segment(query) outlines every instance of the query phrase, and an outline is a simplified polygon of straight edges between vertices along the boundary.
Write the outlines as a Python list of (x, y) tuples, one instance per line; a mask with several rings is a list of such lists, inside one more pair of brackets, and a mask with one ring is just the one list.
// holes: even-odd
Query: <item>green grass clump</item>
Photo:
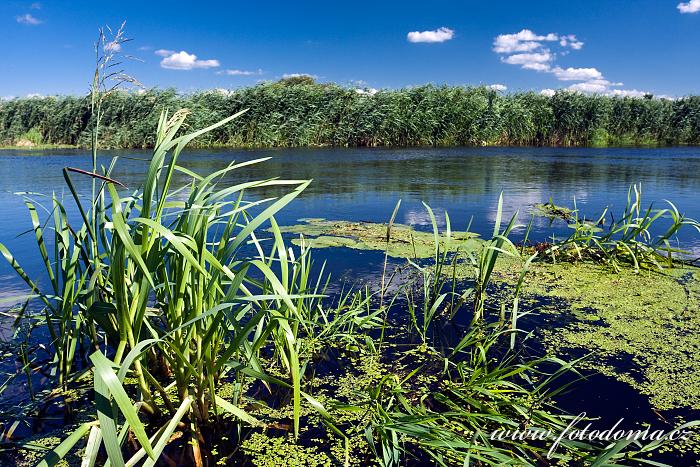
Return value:
[(610, 136), (607, 130), (603, 128), (599, 128), (594, 130), (590, 137), (589, 144), (591, 147), (604, 148), (609, 146), (610, 140)]
[[(543, 256), (555, 262), (559, 260), (570, 261), (589, 259), (605, 264), (618, 272), (625, 267), (632, 267), (636, 272), (650, 268), (661, 270), (679, 263), (683, 264), (689, 253), (673, 244), (677, 243), (676, 234), (685, 227), (700, 232), (700, 223), (693, 219), (685, 217), (672, 202), (666, 201), (667, 207), (655, 210), (652, 204), (645, 208), (642, 205), (642, 184), (630, 186), (624, 211), (620, 214), (615, 215), (606, 208), (599, 216), (589, 219), (576, 208), (574, 199), (574, 209), (569, 212), (555, 207), (551, 200), (546, 209), (559, 213), (558, 217), (562, 218), (562, 212), (567, 214), (568, 227), (574, 231), (566, 239), (554, 240), (553, 245), (546, 245)], [(667, 225), (660, 229), (661, 221), (667, 221)]]
[(41, 132), (36, 128), (32, 128), (20, 136), (15, 143), (24, 142), (28, 142), (35, 146), (42, 145), (43, 139)]

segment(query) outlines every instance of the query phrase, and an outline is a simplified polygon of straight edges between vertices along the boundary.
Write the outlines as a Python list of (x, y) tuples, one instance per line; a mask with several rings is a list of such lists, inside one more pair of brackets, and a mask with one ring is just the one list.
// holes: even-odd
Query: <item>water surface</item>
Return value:
[[(607, 206), (615, 214), (623, 211), (630, 185), (641, 183), (644, 201), (662, 207), (666, 199), (673, 201), (680, 211), (693, 218), (700, 218), (700, 148), (625, 148), (603, 149), (579, 148), (452, 148), (404, 149), (289, 149), (267, 150), (197, 150), (183, 153), (180, 163), (201, 174), (207, 174), (231, 163), (271, 156), (271, 161), (238, 170), (221, 182), (231, 184), (244, 180), (274, 178), (314, 180), (302, 195), (277, 216), (280, 223), (287, 224), (305, 217), (387, 222), (398, 199), (403, 204), (396, 221), (428, 229), (430, 221), (422, 202), (428, 203), (437, 213), (438, 221), (444, 225), (444, 211), (448, 210), (453, 229), (464, 229), (472, 218), (472, 230), (485, 235), (491, 231), (499, 195), (503, 191), (506, 214), (520, 212), (519, 220), (524, 224), (530, 220), (529, 210), (534, 203), (552, 200), (559, 205), (577, 206), (590, 217), (596, 217)], [(36, 151), (0, 150), (0, 241), (15, 251), (30, 274), (41, 267), (34, 250), (33, 234), (17, 236), (31, 227), (23, 200), (16, 192), (61, 193), (68, 197), (61, 169), (67, 166), (89, 169), (91, 164), (88, 152), (77, 150)], [(105, 151), (99, 161), (106, 166), (113, 156), (120, 156), (114, 176), (132, 189), (137, 189), (147, 166), (149, 151)], [(566, 235), (568, 229), (562, 222), (553, 226), (546, 219), (535, 219), (532, 238), (543, 239), (552, 234)], [(20, 284), (3, 262), (0, 266), (0, 290), (4, 296)], [(700, 255), (700, 235), (688, 229), (677, 239), (682, 246)], [(284, 193), (280, 189), (252, 192), (250, 197), (264, 197)], [(84, 177), (74, 174), (79, 190), (87, 192), (90, 183)], [(175, 184), (187, 183), (187, 179), (181, 175)], [(347, 262), (347, 258), (338, 257), (339, 262)]]

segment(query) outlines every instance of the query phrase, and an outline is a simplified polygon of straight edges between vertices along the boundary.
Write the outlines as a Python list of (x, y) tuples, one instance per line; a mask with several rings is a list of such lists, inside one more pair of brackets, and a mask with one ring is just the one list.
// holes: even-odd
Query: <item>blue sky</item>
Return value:
[(591, 92), (630, 94), (644, 92), (672, 96), (700, 93), (700, 0), (664, 0), (452, 1), (333, 2), (329, 1), (205, 2), (121, 0), (114, 2), (44, 0), (39, 2), (6, 0), (0, 1), (0, 97), (59, 94), (83, 94), (88, 88), (93, 62), (92, 46), (99, 26), (117, 26), (125, 19), (127, 35), (133, 39), (121, 50), (144, 61), (127, 63), (127, 70), (148, 87), (174, 87), (182, 91), (216, 88), (235, 88), (294, 74), (310, 74), (321, 80), (370, 88), (395, 88), (422, 84), (501, 85), (509, 91), (571, 88)]

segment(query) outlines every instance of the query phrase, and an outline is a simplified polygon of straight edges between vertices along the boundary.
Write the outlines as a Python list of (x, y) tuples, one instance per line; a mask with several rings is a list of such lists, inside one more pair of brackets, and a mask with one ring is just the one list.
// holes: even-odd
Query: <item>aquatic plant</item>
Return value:
[[(629, 188), (625, 210), (617, 219), (607, 208), (594, 221), (582, 216), (574, 204), (569, 226), (574, 232), (567, 238), (556, 242), (545, 253), (553, 259), (590, 259), (603, 262), (618, 271), (625, 263), (631, 265), (635, 271), (651, 267), (661, 269), (665, 266), (673, 267), (674, 261), (683, 261), (687, 252), (671, 244), (679, 230), (685, 227), (695, 228), (700, 233), (700, 223), (681, 214), (673, 203), (667, 200), (668, 208), (655, 210), (651, 204), (644, 210), (642, 206), (642, 196), (641, 185), (635, 185)], [(664, 229), (657, 235), (653, 235), (654, 229)], [(611, 218), (606, 229), (608, 213)], [(664, 222), (668, 225), (658, 226)]]
[[(501, 230), (503, 210), (503, 194), (499, 198), (492, 238), (473, 242), (462, 243), (453, 238), (449, 214), (445, 212), (445, 234), (441, 235), (432, 209), (424, 203), (432, 224), (434, 252), (431, 263), (421, 264), (409, 259), (409, 263), (418, 274), (418, 283), (422, 293), (420, 300), (416, 300), (411, 282), (403, 287), (406, 298), (405, 303), (414, 328), (418, 333), (424, 345), (428, 342), (428, 331), (433, 320), (440, 311), (450, 319), (454, 318), (462, 306), (469, 304), (472, 315), (472, 324), (477, 325), (484, 322), (488, 288), (498, 260), (503, 255), (522, 261), (522, 269), (514, 289), (512, 306), (510, 307), (511, 349), (515, 347), (515, 336), (517, 329), (519, 295), (530, 263), (537, 257), (537, 253), (530, 257), (523, 259), (520, 253), (509, 237), (514, 228), (518, 213), (514, 213), (507, 225)], [(464, 279), (461, 273), (458, 279), (457, 272), (458, 264), (462, 270), (466, 264), (473, 271), (471, 284), (458, 286), (458, 282)], [(501, 304), (499, 319), (504, 322), (507, 313), (505, 304)], [(468, 227), (466, 233), (461, 231), (461, 237), (472, 238)], [(421, 307), (419, 312), (416, 303)]]
[[(437, 356), (432, 366), (425, 361), (405, 375), (387, 375), (358, 396), (357, 407), (364, 410), (369, 421), (364, 431), (366, 440), (380, 465), (386, 467), (404, 465), (411, 462), (443, 466), (464, 465), (595, 465), (665, 465), (649, 459), (649, 455), (671, 441), (670, 435), (646, 443), (633, 439), (623, 439), (608, 445), (556, 437), (555, 433), (561, 433), (575, 420), (575, 416), (561, 414), (550, 401), (571, 384), (559, 381), (566, 374), (575, 371), (572, 365), (555, 358), (533, 358), (523, 361), (515, 353), (493, 358), (490, 347), (497, 347), (503, 329), (500, 324), (472, 328), (465, 336), (464, 345), (455, 348), (451, 355)], [(410, 382), (426, 371), (436, 371), (436, 378), (429, 389)], [(518, 432), (530, 435), (493, 436), (494, 433)], [(697, 426), (700, 422), (688, 422), (677, 429), (682, 430)], [(556, 449), (551, 447), (557, 438)]]
[(550, 196), (550, 200), (546, 203), (538, 203), (534, 204), (533, 209), (533, 214), (538, 216), (545, 217), (551, 219), (560, 219), (568, 221), (572, 216), (573, 213), (571, 209), (563, 206), (559, 206), (555, 205)]
[[(306, 244), (312, 249), (342, 247), (360, 250), (376, 250), (385, 252), (385, 258), (424, 259), (434, 258), (435, 252), (434, 233), (417, 230), (407, 225), (391, 222), (387, 224), (318, 219), (300, 219), (300, 224), (279, 227), (283, 233), (303, 235), (304, 239), (298, 238), (292, 239), (292, 243), (297, 245)], [(442, 234), (439, 235), (439, 247), (441, 251), (449, 250), (454, 251), (458, 249), (464, 252), (478, 249), (481, 244), (477, 234), (472, 232), (451, 230), (449, 238)]]
[[(301, 192), (308, 182), (275, 180), (253, 181), (219, 189), (215, 180), (241, 166), (263, 162), (259, 160), (233, 164), (204, 178), (176, 165), (178, 156), (187, 143), (207, 129), (175, 137), (188, 112), (177, 112), (172, 118), (162, 117), (156, 147), (141, 190), (122, 198), (113, 181), (103, 175), (111, 200), (97, 217), (100, 237), (98, 263), (89, 264), (102, 275), (99, 280), (77, 261), (55, 262), (61, 277), (72, 276), (76, 278), (67, 292), (42, 292), (34, 282), (23, 276), (44, 303), (49, 325), (58, 321), (57, 336), (75, 344), (94, 335), (79, 332), (81, 323), (92, 318), (99, 337), (91, 344), (102, 349), (91, 354), (99, 424), (83, 425), (65, 443), (77, 443), (88, 428), (94, 432), (98, 450), (101, 438), (111, 462), (121, 465), (121, 447), (126, 433), (132, 430), (144, 451), (153, 460), (168, 438), (160, 437), (186, 416), (189, 421), (194, 459), (201, 464), (200, 428), (210, 423), (210, 416), (223, 409), (249, 425), (258, 423), (235, 404), (217, 397), (215, 389), (227, 372), (240, 382), (245, 373), (268, 383), (287, 385), (284, 381), (265, 375), (257, 355), (263, 347), (272, 343), (275, 353), (288, 373), (294, 401), (294, 431), (298, 433), (302, 398), (321, 410), (321, 405), (301, 390), (303, 375), (314, 341), (346, 339), (353, 343), (357, 332), (377, 326), (377, 314), (367, 310), (368, 295), (346, 293), (333, 310), (320, 303), (325, 289), (320, 281), (310, 283), (311, 259), (304, 251), (297, 260), (289, 254), (272, 216)], [(150, 440), (136, 413), (140, 410), (157, 414), (164, 409), (179, 420), (161, 429), (155, 442)], [(271, 185), (296, 187), (293, 191), (277, 200), (243, 201), (243, 191)], [(181, 190), (173, 190), (169, 185), (175, 170), (184, 171), (194, 179), (183, 202)], [(275, 237), (269, 255), (253, 232), (265, 222), (270, 220)], [(136, 377), (141, 399), (134, 407), (120, 381), (129, 373)], [(90, 211), (86, 212), (76, 237), (80, 240), (88, 236)], [(43, 247), (43, 239), (39, 234), (36, 241), (48, 267), (53, 261)], [(113, 409), (102, 407), (102, 403), (115, 404), (126, 421), (120, 425)], [(258, 256), (242, 255), (241, 250), (252, 241)], [(73, 297), (100, 296), (88, 306)], [(64, 367), (62, 384), (72, 375), (71, 366)], [(64, 236), (72, 231), (64, 214)], [(61, 315), (54, 313), (54, 301), (60, 304)], [(85, 251), (76, 246), (75, 259)], [(60, 456), (66, 444), (52, 454)], [(218, 123), (222, 126), (238, 115)], [(262, 207), (261, 211), (252, 215), (251, 210)], [(109, 360), (103, 353), (115, 352)], [(113, 365), (118, 371), (118, 378), (112, 372)]]
[[(439, 312), (442, 305), (449, 296), (455, 293), (451, 291), (445, 291), (445, 286), (448, 282), (448, 278), (443, 273), (443, 267), (449, 267), (450, 262), (458, 260), (452, 251), (452, 259), (447, 259), (450, 255), (450, 245), (452, 241), (452, 235), (449, 215), (445, 213), (446, 231), (442, 240), (433, 210), (427, 204), (423, 203), (430, 217), (433, 233), (434, 252), (430, 265), (421, 265), (409, 259), (409, 263), (418, 272), (420, 287), (422, 295), (418, 301), (413, 295), (413, 287), (409, 284), (404, 288), (406, 296), (406, 306), (414, 328), (418, 332), (424, 347), (428, 341), (428, 331), (433, 320)], [(421, 307), (419, 312), (416, 303)]]

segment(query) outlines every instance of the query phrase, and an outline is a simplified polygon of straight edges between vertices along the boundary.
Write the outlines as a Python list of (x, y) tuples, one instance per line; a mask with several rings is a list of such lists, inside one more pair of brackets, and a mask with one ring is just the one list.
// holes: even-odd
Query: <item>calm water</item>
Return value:
[[(504, 205), (508, 214), (520, 210), (520, 221), (527, 224), (531, 205), (553, 199), (557, 204), (572, 206), (574, 197), (580, 209), (590, 217), (595, 217), (608, 205), (615, 214), (624, 208), (629, 185), (641, 182), (645, 201), (660, 207), (669, 198), (689, 217), (700, 218), (700, 148), (676, 148), (654, 149), (451, 148), (447, 149), (321, 149), (233, 151), (195, 151), (184, 154), (180, 163), (202, 175), (224, 167), (231, 162), (271, 156), (271, 161), (238, 171), (222, 183), (229, 184), (245, 179), (262, 179), (276, 177), (314, 180), (309, 188), (277, 217), (282, 225), (306, 217), (387, 222), (398, 199), (404, 200), (397, 221), (429, 229), (429, 219), (421, 202), (426, 202), (436, 210), (439, 221), (444, 223), (444, 210), (448, 211), (454, 229), (463, 229), (473, 217), (472, 229), (485, 235), (491, 230), (499, 193), (504, 192)], [(91, 160), (85, 151), (0, 151), (0, 241), (15, 252), (29, 272), (41, 270), (32, 235), (18, 235), (32, 227), (23, 201), (15, 192), (67, 193), (61, 171), (66, 166), (89, 169)], [(137, 188), (146, 168), (147, 151), (105, 152), (101, 162), (106, 165), (113, 155), (120, 156), (114, 176), (131, 188)], [(6, 296), (20, 284), (3, 261), (0, 265), (0, 296)], [(546, 219), (535, 220), (534, 237), (544, 238), (552, 233), (565, 234), (568, 230), (564, 224), (551, 226)], [(678, 239), (682, 246), (700, 255), (700, 235), (689, 230)], [(340, 269), (358, 265), (358, 258), (338, 252), (333, 268)], [(77, 174), (73, 176), (87, 191), (88, 181)], [(271, 196), (283, 192), (253, 192), (250, 196)], [(371, 264), (361, 261), (362, 268), (371, 269)], [(374, 261), (370, 253), (366, 261)]]

